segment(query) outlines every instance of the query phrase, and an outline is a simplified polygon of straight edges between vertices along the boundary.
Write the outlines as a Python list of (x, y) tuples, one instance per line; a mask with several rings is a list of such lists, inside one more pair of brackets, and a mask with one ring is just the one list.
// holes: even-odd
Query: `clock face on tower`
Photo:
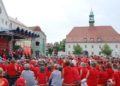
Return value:
[(0, 6), (0, 15), (2, 12), (2, 10)]

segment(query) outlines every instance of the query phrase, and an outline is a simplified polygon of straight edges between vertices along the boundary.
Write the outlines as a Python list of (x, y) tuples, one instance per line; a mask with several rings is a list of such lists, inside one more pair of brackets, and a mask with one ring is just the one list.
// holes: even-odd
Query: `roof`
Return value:
[(18, 20), (16, 19), (18, 18), (15, 19), (9, 16), (9, 20), (13, 22), (23, 26), (26, 27), (23, 23)]
[(34, 27), (29, 27), (32, 31), (39, 32), (41, 32), (41, 28), (38, 26), (32, 26)]
[(5, 13), (7, 17), (7, 19), (8, 17), (9, 19), (8, 14), (4, 5), (3, 1), (1, 0), (0, 1), (0, 2), (3, 7)]
[(46, 36), (44, 32), (43, 32), (39, 26), (34, 26), (30, 27), (27, 28), (29, 28), (34, 32), (40, 32), (44, 35)]
[(18, 28), (0, 28), (0, 36), (5, 36), (3, 35), (8, 36), (12, 37), (11, 36), (11, 35), (18, 39), (31, 38), (35, 38), (40, 36), (36, 33), (32, 31), (22, 29)]
[(79, 42), (86, 43), (92, 42), (90, 43), (95, 42), (120, 42), (120, 34), (115, 31), (112, 26), (90, 26), (86, 27), (74, 27), (71, 32), (67, 35), (66, 40), (66, 42), (70, 43), (74, 43), (78, 42), (79, 44)]

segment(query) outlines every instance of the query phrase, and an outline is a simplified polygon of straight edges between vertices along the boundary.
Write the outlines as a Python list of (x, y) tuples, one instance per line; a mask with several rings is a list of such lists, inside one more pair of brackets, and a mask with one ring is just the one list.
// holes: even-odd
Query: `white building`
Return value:
[(89, 17), (89, 26), (78, 27), (74, 27), (72, 30), (66, 37), (65, 52), (66, 50), (67, 55), (73, 55), (73, 50), (74, 52), (73, 46), (77, 44), (78, 44), (82, 47), (84, 51), (88, 52), (88, 55), (100, 55), (101, 48), (104, 44), (108, 43), (107, 44), (110, 46), (114, 53), (114, 56), (120, 56), (120, 34), (116, 32), (112, 26), (94, 26), (94, 15), (92, 11), (91, 10)]
[(9, 19), (9, 18), (4, 6), (2, 0), (0, 0), (0, 29), (4, 28), (8, 28), (9, 26), (9, 22), (10, 24)]

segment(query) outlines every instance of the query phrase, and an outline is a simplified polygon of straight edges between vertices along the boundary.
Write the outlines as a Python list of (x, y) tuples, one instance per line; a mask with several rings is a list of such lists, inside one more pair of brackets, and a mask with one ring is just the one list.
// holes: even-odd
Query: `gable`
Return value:
[(9, 28), (9, 19), (5, 8), (3, 4), (2, 0), (0, 0), (0, 28)]

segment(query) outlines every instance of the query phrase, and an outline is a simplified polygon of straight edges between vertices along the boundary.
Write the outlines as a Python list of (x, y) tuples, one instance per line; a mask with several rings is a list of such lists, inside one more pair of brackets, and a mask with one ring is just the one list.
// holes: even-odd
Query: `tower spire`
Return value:
[(92, 10), (92, 8), (89, 16), (89, 26), (94, 26), (95, 21), (94, 20), (94, 14)]

